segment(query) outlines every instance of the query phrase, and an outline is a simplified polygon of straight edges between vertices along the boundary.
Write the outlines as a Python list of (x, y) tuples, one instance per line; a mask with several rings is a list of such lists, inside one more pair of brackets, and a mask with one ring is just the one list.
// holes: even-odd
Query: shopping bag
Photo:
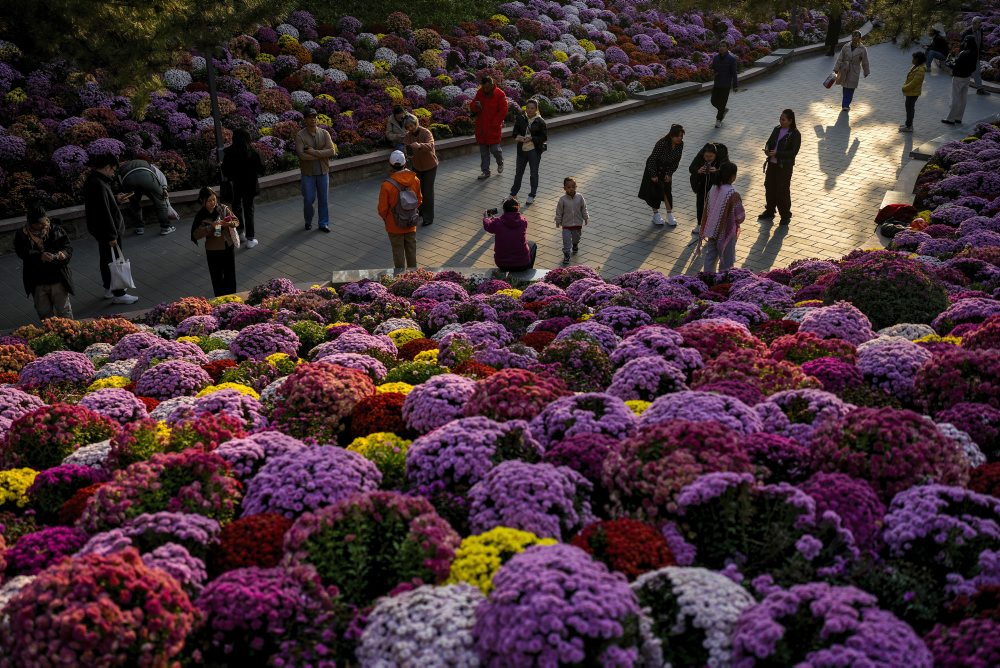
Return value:
[(837, 77), (837, 73), (832, 73), (827, 76), (822, 85), (829, 90), (833, 86), (835, 82)]
[(109, 264), (111, 279), (110, 290), (123, 290), (136, 287), (133, 281), (130, 264), (130, 260), (125, 259), (119, 247), (116, 245), (112, 247), (112, 254), (113, 260)]

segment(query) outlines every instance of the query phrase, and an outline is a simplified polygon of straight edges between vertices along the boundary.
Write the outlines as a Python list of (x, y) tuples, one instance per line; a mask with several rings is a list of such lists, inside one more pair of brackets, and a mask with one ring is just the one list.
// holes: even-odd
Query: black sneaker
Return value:
[(778, 224), (784, 226), (789, 224), (790, 222), (790, 217), (781, 217)]
[(562, 266), (568, 266), (570, 262), (570, 256), (568, 255), (564, 255), (562, 262)]
[(575, 244), (572, 248), (572, 254), (574, 254), (574, 255), (578, 253), (578, 246), (576, 245)]
[(425, 227), (429, 226), (433, 224), (433, 221), (425, 220), (421, 223), (421, 226)]
[(757, 218), (759, 220), (772, 220), (774, 217), (774, 213), (773, 213), (765, 211), (764, 212), (760, 214)]
[(330, 228), (327, 226), (321, 226), (320, 228), (319, 226), (319, 231), (326, 233), (330, 233)]
[(476, 179), (481, 181), (490, 178), (490, 173), (488, 172), (482, 172)]
[(497, 166), (497, 170), (498, 174), (502, 174), (504, 170), (504, 164), (503, 162), (499, 162)]
[(307, 230), (311, 230), (312, 228), (312, 223), (310, 222), (306, 222), (304, 225), (304, 229)]

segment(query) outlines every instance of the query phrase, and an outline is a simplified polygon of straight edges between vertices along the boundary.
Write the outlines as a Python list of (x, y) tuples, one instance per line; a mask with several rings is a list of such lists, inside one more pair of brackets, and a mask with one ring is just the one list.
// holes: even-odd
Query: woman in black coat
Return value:
[(27, 214), (27, 224), (15, 233), (14, 243), (15, 253), (23, 262), (22, 276), (25, 293), (33, 297), (36, 312), (41, 320), (55, 316), (73, 319), (73, 315), (69, 296), (74, 293), (71, 272), (69, 265), (73, 252), (68, 236), (62, 228), (50, 221), (43, 207), (37, 204), (29, 207)]
[(541, 155), (547, 148), (547, 127), (538, 110), (538, 101), (530, 98), (525, 105), (525, 113), (518, 113), (514, 123), (513, 136), (517, 144), (517, 157), (514, 181), (510, 193), (510, 197), (516, 197), (520, 189), (525, 168), (530, 166), (530, 192), (524, 204), (528, 205), (532, 204), (537, 193), (539, 178), (538, 173)]
[(232, 185), (232, 204), (233, 212), (243, 225), (247, 248), (253, 248), (259, 244), (255, 236), (254, 215), (254, 198), (259, 192), (258, 177), (264, 174), (264, 166), (259, 152), (253, 147), (250, 135), (246, 130), (238, 129), (234, 131), (232, 145), (225, 150), (222, 166), (223, 175)]
[(697, 217), (692, 234), (699, 234), (706, 195), (710, 187), (719, 184), (719, 167), (729, 161), (727, 147), (720, 143), (707, 143), (696, 156), (689, 167), (691, 187), (696, 195), (696, 207)]
[(764, 212), (758, 216), (758, 220), (773, 220), (776, 209), (780, 216), (779, 225), (787, 225), (791, 218), (791, 202), (790, 185), (796, 156), (801, 146), (801, 135), (796, 127), (794, 111), (786, 109), (781, 112), (778, 125), (774, 128), (763, 149), (767, 157), (764, 165), (765, 173), (765, 183), (766, 207)]
[(661, 216), (659, 210), (661, 204), (665, 204), (667, 211), (666, 223), (671, 226), (676, 226), (677, 222), (672, 215), (673, 204), (672, 199), (672, 176), (679, 166), (683, 151), (684, 128), (678, 124), (673, 124), (665, 136), (658, 140), (646, 162), (638, 197), (647, 203), (653, 211), (653, 225), (663, 225), (665, 221)]

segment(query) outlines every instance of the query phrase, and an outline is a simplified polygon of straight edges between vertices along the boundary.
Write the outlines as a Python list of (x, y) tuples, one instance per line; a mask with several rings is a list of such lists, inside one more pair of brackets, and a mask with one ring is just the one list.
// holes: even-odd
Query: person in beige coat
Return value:
[(853, 31), (851, 42), (844, 46), (834, 67), (834, 71), (837, 75), (836, 83), (843, 87), (842, 104), (842, 111), (849, 111), (857, 87), (860, 81), (862, 72), (866, 78), (870, 75), (870, 69), (867, 49), (862, 43), (862, 35), (860, 31)]
[(329, 214), (328, 201), (329, 179), (329, 160), (336, 155), (336, 148), (329, 133), (325, 129), (317, 127), (317, 111), (313, 108), (307, 108), (303, 113), (304, 127), (297, 134), (295, 140), (301, 175), (301, 188), (304, 200), (304, 230), (312, 229), (313, 203), (318, 199), (318, 221), (320, 231), (329, 233)]
[(422, 201), (419, 211), (423, 226), (428, 226), (432, 224), (434, 219), (434, 182), (439, 161), (436, 155), (434, 136), (427, 128), (420, 126), (416, 117), (411, 115), (403, 121), (406, 132), (403, 141), (413, 169), (419, 179)]

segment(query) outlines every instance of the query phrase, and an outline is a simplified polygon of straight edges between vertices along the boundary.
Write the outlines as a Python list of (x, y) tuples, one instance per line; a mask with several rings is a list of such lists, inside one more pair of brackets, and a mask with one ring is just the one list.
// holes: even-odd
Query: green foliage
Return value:
[(349, 0), (333, 3), (326, 0), (302, 0), (295, 5), (312, 12), (320, 23), (336, 24), (338, 19), (346, 15), (354, 16), (364, 22), (366, 30), (374, 32), (373, 27), (386, 28), (386, 16), (396, 11), (403, 11), (409, 16), (414, 27), (425, 27), (430, 26), (446, 28), (463, 21), (470, 21), (494, 14), (499, 3), (494, 0), (479, 2), (472, 0), (411, 0), (404, 4), (384, 0), (368, 1)]

